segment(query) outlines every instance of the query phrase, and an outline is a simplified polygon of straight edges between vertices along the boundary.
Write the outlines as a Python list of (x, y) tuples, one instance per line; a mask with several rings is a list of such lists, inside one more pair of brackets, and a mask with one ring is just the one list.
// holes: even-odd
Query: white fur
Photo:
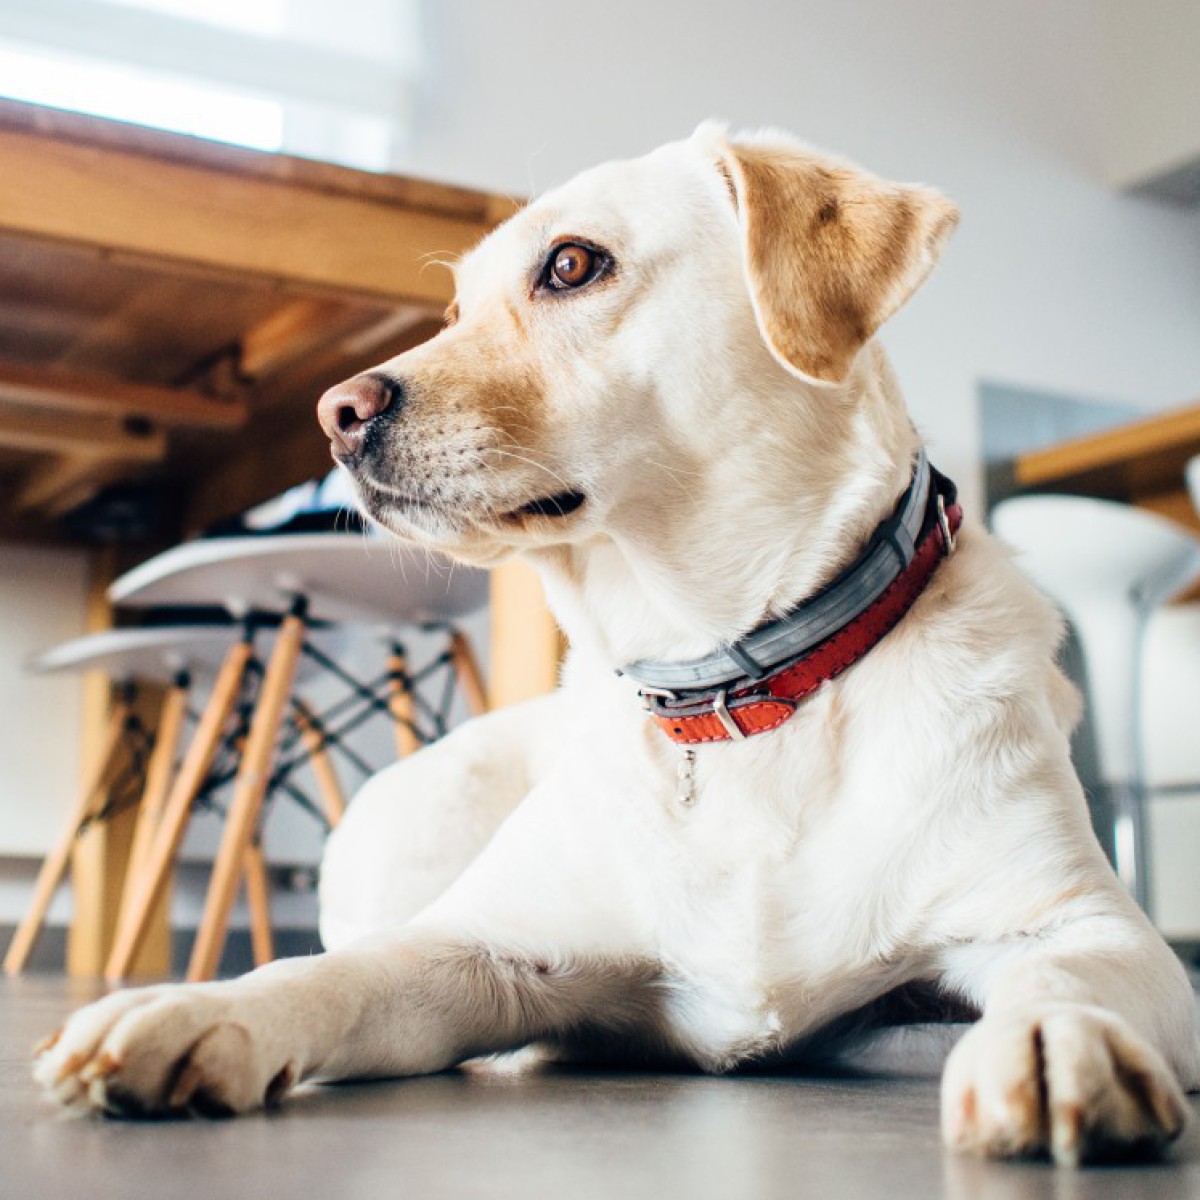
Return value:
[[(693, 140), (587, 173), (502, 226), (458, 268), (459, 324), (383, 368), (416, 383), (405, 443), (420, 448), (404, 478), (441, 504), (437, 515), (415, 516), (360, 476), (372, 514), (404, 535), (486, 564), (521, 550), (538, 569), (573, 649), (559, 693), (473, 722), (368, 783), (329, 844), (321, 892), (325, 957), (275, 964), (231, 983), (120, 994), (76, 1015), (37, 1072), (61, 1098), (124, 1111), (216, 1102), (240, 1111), (299, 1078), (423, 1072), (542, 1039), (576, 1052), (680, 1058), (720, 1071), (763, 1056), (821, 1054), (833, 1022), (918, 979), (984, 1012), (950, 1056), (943, 1095), (947, 1140), (996, 1155), (1048, 1150), (1061, 1161), (1170, 1141), (1186, 1116), (1180, 1089), (1200, 1085), (1191, 993), (1179, 963), (1114, 878), (1094, 839), (1067, 746), (1078, 703), (1054, 665), (1059, 619), (975, 521), (908, 616), (869, 656), (768, 735), (697, 749), (695, 806), (677, 802), (677, 749), (650, 723), (617, 666), (636, 659), (700, 656), (812, 592), (847, 561), (905, 488), (917, 439), (880, 346), (869, 342), (841, 385), (808, 380), (771, 357), (748, 299), (736, 214), (715, 161), (725, 143), (720, 129), (705, 125)], [(483, 440), (471, 390), (483, 389), (478, 348), (487, 362), (521, 359), (542, 391), (520, 459)], [(531, 303), (527, 279), (558, 235), (584, 237), (612, 249), (621, 273), (593, 295)], [(495, 515), (568, 483), (589, 498), (572, 517), (512, 523)], [(199, 1036), (204, 1062), (166, 1091)], [(435, 377), (439, 409), (427, 418), (419, 383)], [(430, 475), (451, 446), (469, 465)], [(864, 1031), (844, 1052), (863, 1056), (879, 1038)], [(520, 307), (520, 336), (504, 307)]]

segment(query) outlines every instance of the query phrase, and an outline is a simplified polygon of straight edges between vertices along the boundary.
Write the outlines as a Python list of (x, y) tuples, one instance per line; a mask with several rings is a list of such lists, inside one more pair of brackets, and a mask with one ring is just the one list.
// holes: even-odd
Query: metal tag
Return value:
[(689, 747), (684, 747), (681, 752), (681, 756), (677, 766), (677, 800), (683, 807), (691, 807), (695, 804), (696, 794), (695, 767), (695, 751)]

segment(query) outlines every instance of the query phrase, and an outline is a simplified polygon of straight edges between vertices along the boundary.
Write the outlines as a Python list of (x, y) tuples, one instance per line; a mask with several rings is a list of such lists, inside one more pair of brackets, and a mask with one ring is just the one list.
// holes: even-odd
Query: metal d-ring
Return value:
[(938, 523), (943, 535), (945, 556), (949, 557), (956, 549), (956, 536), (951, 528), (945, 507), (944, 497), (939, 493), (936, 498)]
[(730, 737), (736, 741), (746, 741), (746, 736), (735, 721), (727, 705), (727, 689), (722, 689), (717, 692), (712, 703), (713, 711)]

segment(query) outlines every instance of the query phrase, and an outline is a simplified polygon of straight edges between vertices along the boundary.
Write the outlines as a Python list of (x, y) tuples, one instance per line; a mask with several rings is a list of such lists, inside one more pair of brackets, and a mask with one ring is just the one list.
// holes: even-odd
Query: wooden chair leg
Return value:
[(482, 715), (488, 711), (486, 691), (481, 670), (469, 641), (461, 631), (456, 631), (452, 634), (450, 651), (454, 668), (461, 682), (469, 710), (474, 715)]
[(244, 857), (244, 870), (249, 911), (253, 957), (256, 966), (262, 966), (274, 960), (275, 954), (270, 912), (270, 894), (269, 879), (265, 859), (260, 843), (255, 839), (246, 849)]
[(246, 851), (254, 837), (269, 777), (278, 732), (291, 696), (295, 671), (305, 635), (304, 619), (290, 614), (282, 623), (264, 675), (238, 771), (202, 917), (187, 974), (189, 981), (211, 980), (217, 970), (230, 914), (244, 865)]
[(248, 641), (240, 640), (227, 652), (202, 715), (166, 801), (160, 822), (128, 903), (122, 906), (121, 921), (105, 970), (106, 979), (113, 983), (128, 974), (139, 950), (153, 912), (169, 874), (189, 819), (192, 804), (206, 777), (221, 740), (222, 733), (237, 700), (252, 648)]
[(59, 840), (45, 859), (39, 872), (30, 906), (15, 933), (3, 963), (4, 974), (11, 976), (19, 974), (24, 968), (41, 929), (54, 892), (65, 874), (76, 838), (93, 808), (96, 794), (120, 751), (126, 724), (132, 712), (126, 703), (118, 703), (114, 707), (96, 760), (88, 771)]
[(344, 794), (323, 739), (323, 733), (312, 712), (305, 703), (298, 701), (294, 705), (297, 723), (321, 794), (323, 809), (331, 827), (335, 828), (340, 822), (345, 810)]
[(418, 750), (422, 744), (413, 729), (414, 709), (411, 694), (405, 682), (407, 678), (407, 665), (405, 655), (397, 650), (389, 656), (389, 695), (388, 704), (393, 723), (397, 754), (400, 759)]
[(147, 862), (168, 796), (185, 715), (188, 692), (187, 687), (177, 683), (168, 689), (163, 699), (158, 719), (153, 749), (141, 798), (126, 870), (117, 928), (123, 924), (126, 912), (136, 893), (138, 878)]

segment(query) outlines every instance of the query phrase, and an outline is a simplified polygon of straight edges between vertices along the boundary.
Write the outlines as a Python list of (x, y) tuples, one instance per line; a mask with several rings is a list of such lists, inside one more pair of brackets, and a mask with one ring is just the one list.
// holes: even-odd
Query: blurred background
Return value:
[[(130, 567), (324, 471), (326, 450), (311, 416), (321, 388), (432, 334), (449, 293), (444, 273), (421, 260), (465, 247), (520, 201), (605, 158), (634, 156), (718, 116), (737, 128), (777, 125), (895, 179), (931, 182), (959, 202), (964, 219), (937, 273), (882, 334), (935, 463), (958, 480), (977, 514), (1018, 495), (1051, 493), (1102, 502), (1077, 515), (1013, 521), (1012, 538), (1075, 621), (1071, 663), (1091, 702), (1079, 752), (1101, 837), (1164, 930), (1188, 954), (1200, 939), (1200, 802), (1200, 632), (1190, 566), (1198, 523), (1186, 488), (1185, 463), (1200, 447), (1200, 9), (1192, 0), (992, 0), (850, 0), (846, 3), (581, 0), (0, 0), (0, 437), (0, 925), (19, 923), (42, 856), (56, 844), (110, 697), (106, 680), (76, 674), (30, 679), (29, 655), (84, 633), (131, 622), (103, 602), (104, 588)], [(559, 644), (526, 579), (491, 580), (491, 600), (464, 620), (498, 704), (549, 685)], [(280, 805), (265, 836), (278, 928), (310, 936), (322, 829), (303, 812)], [(193, 929), (221, 827), (211, 813), (188, 833), (172, 925)], [(74, 960), (84, 973), (111, 944), (114, 912)], [(119, 837), (97, 856), (91, 887), (124, 870)], [(390, 757), (390, 732), (365, 728), (360, 752), (375, 761)], [(70, 892), (60, 889), (48, 916), (52, 932), (71, 925)], [(1109, 504), (1151, 523), (1117, 530)], [(1135, 554), (1163, 535), (1158, 557)], [(412, 634), (416, 659), (434, 644)], [(347, 656), (371, 659), (370, 639)]]

